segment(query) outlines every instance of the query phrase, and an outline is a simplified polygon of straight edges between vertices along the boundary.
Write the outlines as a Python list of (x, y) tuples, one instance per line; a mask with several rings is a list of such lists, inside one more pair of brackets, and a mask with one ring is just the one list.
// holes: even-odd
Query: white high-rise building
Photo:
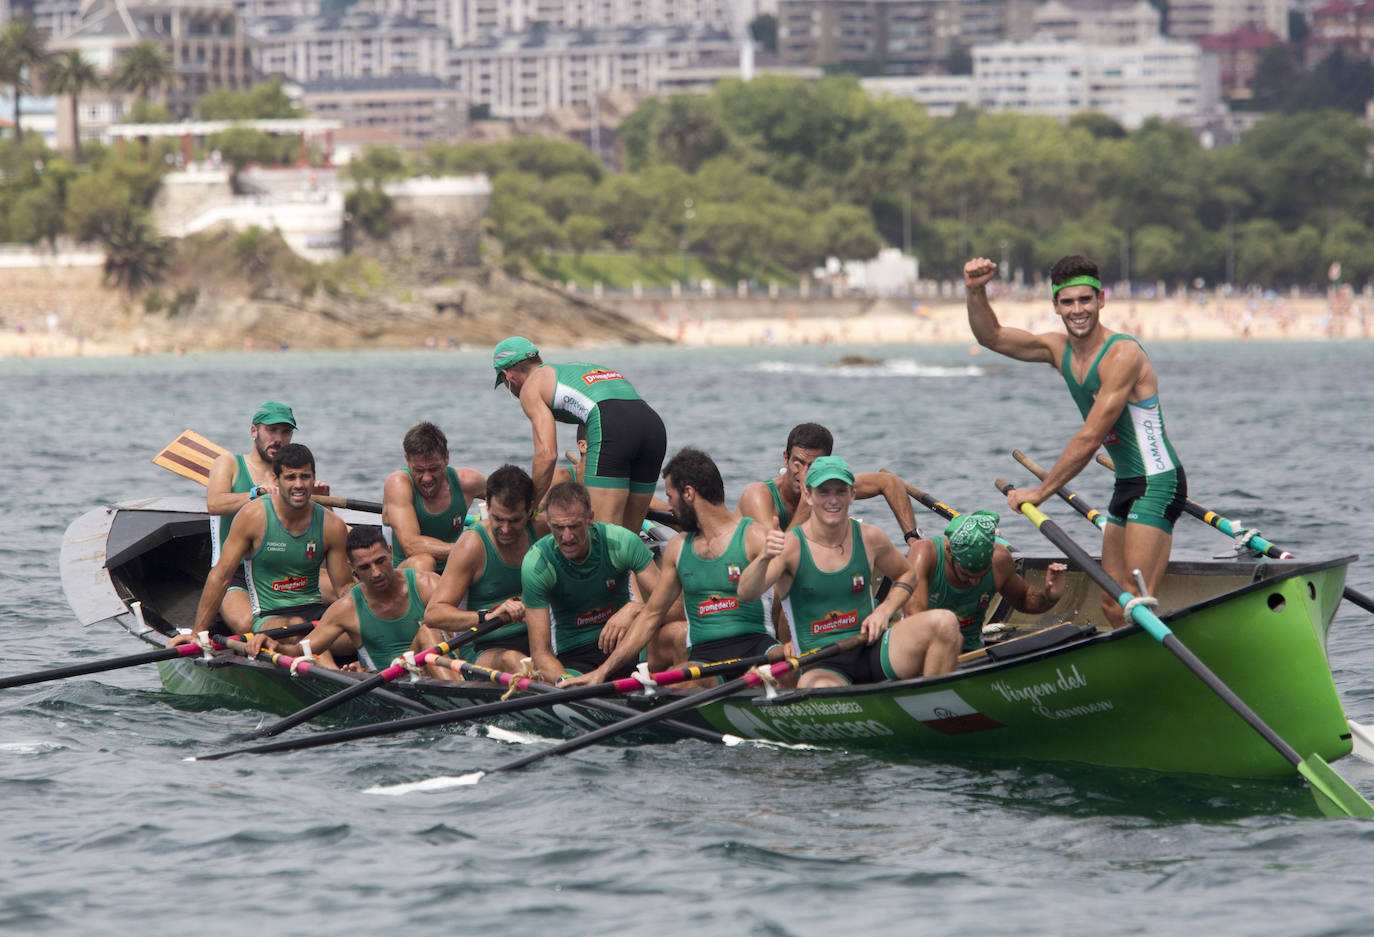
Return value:
[(1288, 22), (1289, 0), (1168, 0), (1167, 31), (1170, 37), (1187, 41), (1197, 41), (1205, 36), (1225, 34), (1246, 25), (1269, 30), (1286, 41), (1289, 37)]

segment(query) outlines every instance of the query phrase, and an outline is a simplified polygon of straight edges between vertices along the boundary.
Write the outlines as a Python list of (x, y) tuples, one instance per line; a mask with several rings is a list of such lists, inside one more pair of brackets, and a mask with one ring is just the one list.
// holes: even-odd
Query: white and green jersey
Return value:
[(587, 423), (592, 412), (600, 402), (608, 400), (636, 400), (641, 399), (630, 382), (619, 371), (588, 363), (546, 364), (555, 371), (556, 380), (551, 407), (556, 420), (567, 423)]
[(321, 505), (313, 504), (310, 524), (301, 535), (293, 535), (282, 526), (276, 514), (272, 498), (262, 498), (265, 511), (265, 533), (257, 551), (243, 561), (254, 616), (266, 616), (275, 610), (322, 602), (319, 580), (319, 569), (323, 562), (323, 531), (325, 511)]

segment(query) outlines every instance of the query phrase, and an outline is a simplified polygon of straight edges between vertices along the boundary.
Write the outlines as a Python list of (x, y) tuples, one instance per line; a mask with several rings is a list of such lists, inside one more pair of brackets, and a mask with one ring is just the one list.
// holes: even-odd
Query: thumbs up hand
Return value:
[(781, 528), (779, 520), (775, 514), (772, 525), (767, 534), (764, 555), (770, 559), (782, 554), (786, 541), (786, 534)]

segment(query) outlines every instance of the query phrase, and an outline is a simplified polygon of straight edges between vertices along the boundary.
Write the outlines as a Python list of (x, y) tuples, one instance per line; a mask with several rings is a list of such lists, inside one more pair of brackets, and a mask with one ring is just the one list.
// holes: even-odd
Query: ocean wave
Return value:
[(776, 361), (763, 361), (754, 365), (751, 369), (762, 373), (835, 377), (876, 378), (907, 378), (911, 377), (932, 378), (978, 377), (1001, 372), (1004, 368), (973, 365), (948, 366), (922, 363), (911, 359), (894, 359), (874, 364), (810, 363)]

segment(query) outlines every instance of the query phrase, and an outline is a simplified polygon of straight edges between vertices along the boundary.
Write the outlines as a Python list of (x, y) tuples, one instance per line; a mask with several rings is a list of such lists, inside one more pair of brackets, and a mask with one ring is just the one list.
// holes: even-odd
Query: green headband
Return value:
[(1097, 278), (1086, 275), (1079, 275), (1068, 279), (1060, 283), (1052, 285), (1052, 297), (1056, 297), (1058, 292), (1067, 287), (1079, 285), (1088, 285), (1100, 292), (1102, 288), (1101, 281)]

